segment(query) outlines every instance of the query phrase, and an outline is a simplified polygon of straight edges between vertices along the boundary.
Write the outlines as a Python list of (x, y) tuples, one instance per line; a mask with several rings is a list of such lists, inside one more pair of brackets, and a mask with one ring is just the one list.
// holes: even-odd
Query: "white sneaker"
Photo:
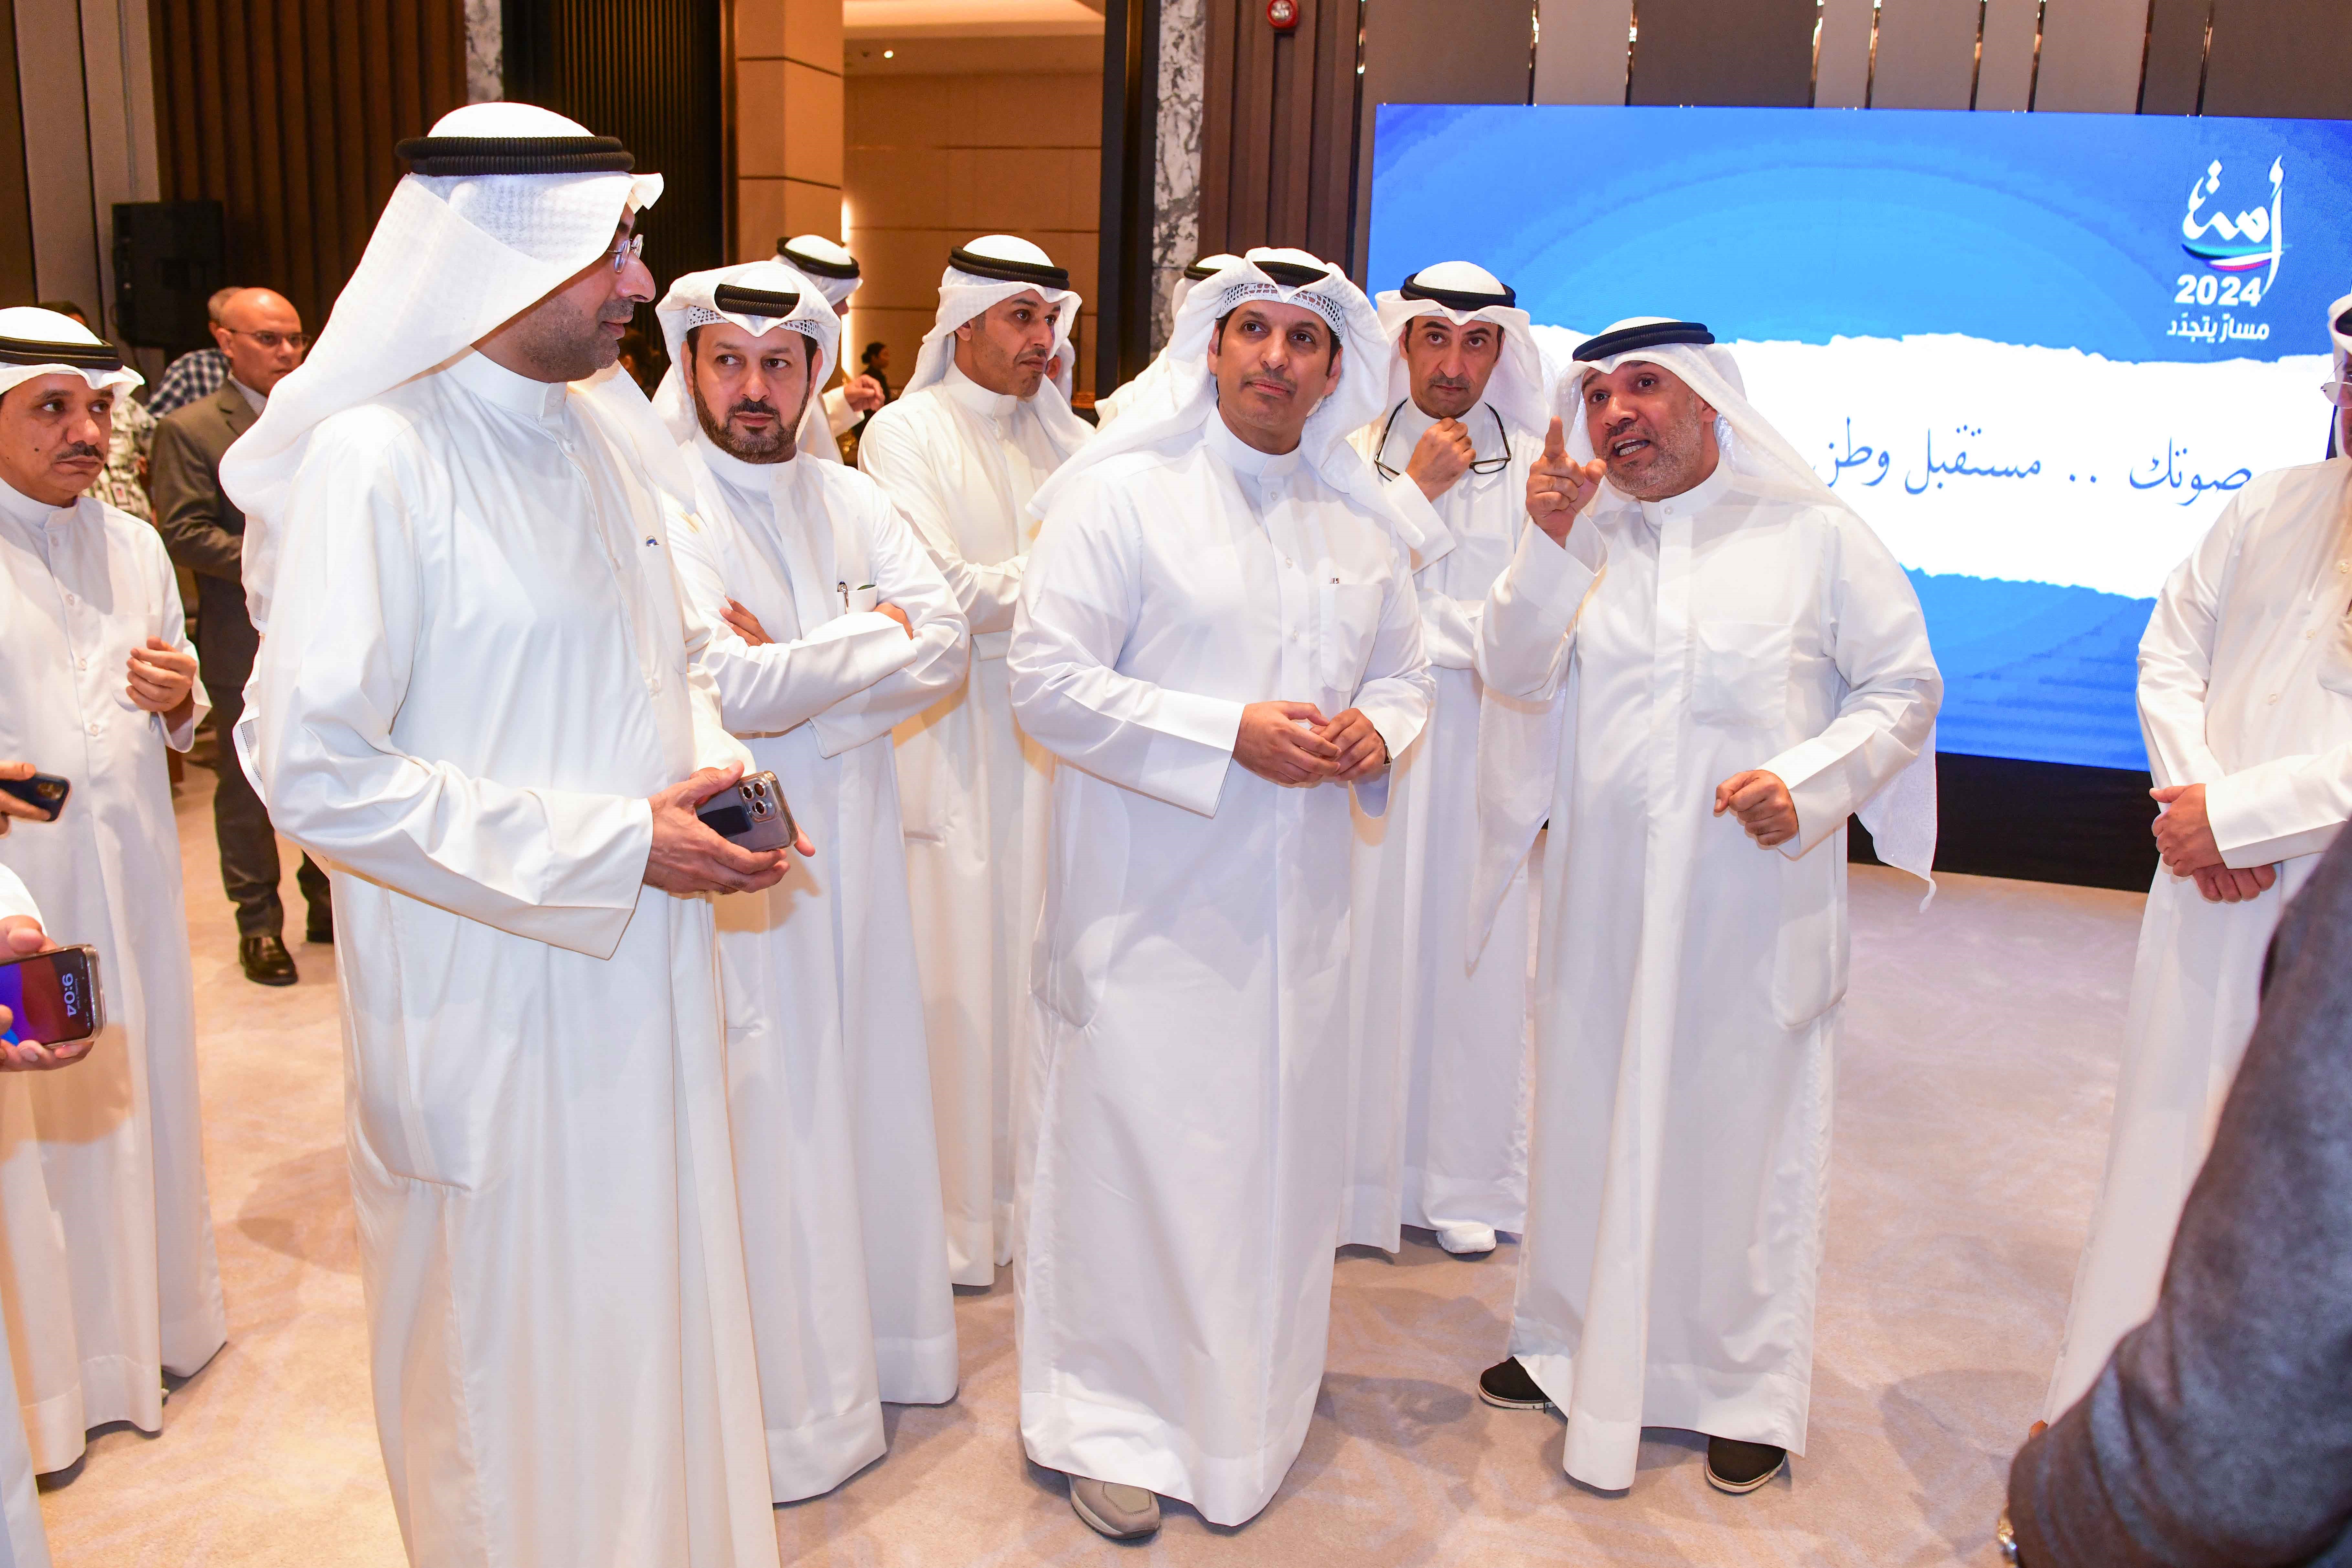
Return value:
[(1442, 1247), (1449, 1253), (1459, 1256), (1473, 1256), (1491, 1252), (1496, 1246), (1496, 1234), (1492, 1226), (1479, 1224), (1457, 1224), (1435, 1227), (1435, 1234)]

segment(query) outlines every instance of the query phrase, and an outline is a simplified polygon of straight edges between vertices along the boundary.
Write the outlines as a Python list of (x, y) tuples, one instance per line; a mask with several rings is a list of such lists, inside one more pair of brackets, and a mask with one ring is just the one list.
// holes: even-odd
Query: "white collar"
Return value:
[(26, 495), (5, 482), (0, 482), (0, 515), (28, 529), (37, 529), (64, 515), (69, 515), (76, 511), (80, 497), (69, 501), (64, 507), (55, 507)]
[(1716, 468), (1707, 479), (1690, 489), (1657, 501), (1640, 502), (1643, 516), (1653, 528), (1659, 528), (1666, 519), (1690, 517), (1719, 502), (1732, 487), (1735, 476), (1727, 456), (1719, 452)]
[(756, 464), (730, 455), (712, 441), (698, 422), (693, 439), (695, 449), (716, 477), (746, 495), (765, 498), (771, 494), (772, 479), (787, 475), (797, 458), (778, 463)]
[(483, 401), (551, 429), (560, 425), (568, 391), (567, 384), (543, 382), (512, 372), (477, 351), (462, 356), (444, 373)]
[(1204, 426), (1204, 441), (1213, 454), (1236, 471), (1263, 484), (1290, 478), (1303, 464), (1300, 446), (1282, 454), (1266, 453), (1250, 445), (1233, 433), (1218, 409), (1213, 406)]
[(939, 385), (945, 394), (965, 407), (1002, 422), (1009, 420), (1023, 401), (1012, 395), (993, 393), (965, 375), (950, 357)]

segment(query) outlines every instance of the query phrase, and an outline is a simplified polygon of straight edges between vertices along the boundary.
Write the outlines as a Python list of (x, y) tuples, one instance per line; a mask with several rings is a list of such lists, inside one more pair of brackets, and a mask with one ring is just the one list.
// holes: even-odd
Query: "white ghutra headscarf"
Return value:
[(684, 275), (674, 280), (656, 310), (670, 363), (654, 398), (654, 408), (678, 444), (690, 443), (699, 425), (688, 380), (688, 335), (698, 326), (719, 322), (732, 323), (756, 337), (780, 327), (800, 333), (813, 343), (806, 402), (812, 405), (837, 363), (841, 321), (817, 283), (782, 260), (767, 259)]
[(1172, 340), (1172, 321), (1181, 313), (1184, 303), (1196, 285), (1227, 268), (1240, 264), (1242, 258), (1227, 253), (1217, 253), (1203, 257), (1183, 270), (1171, 288), (1170, 310), (1171, 338), (1137, 375), (1110, 394), (1097, 397), (1095, 407), (1098, 427), (1105, 427), (1134, 408), (1150, 402), (1169, 373), (1169, 352)]
[[(381, 214), (361, 261), (304, 362), (277, 384), (257, 423), (223, 455), (222, 487), (247, 515), (242, 571), (252, 620), (265, 631), (283, 510), (312, 432), (324, 421), (471, 352), (471, 345), (540, 300), (609, 250), (622, 219), (654, 204), (663, 189), (660, 175), (634, 174), (634, 159), (615, 138), (594, 136), (573, 121), (523, 102), (488, 102), (455, 110), (396, 151), (412, 163)], [(588, 397), (607, 419), (641, 418), (646, 401), (625, 375), (602, 379)]]
[(1411, 372), (1403, 349), (1403, 333), (1412, 320), (1426, 316), (1444, 318), (1458, 328), (1481, 320), (1502, 330), (1501, 353), (1483, 395), (1507, 428), (1539, 443), (1546, 434), (1550, 408), (1549, 386), (1528, 313), (1516, 305), (1516, 292), (1485, 269), (1465, 261), (1451, 261), (1425, 268), (1405, 279), (1400, 289), (1377, 295), (1378, 319), (1393, 349), (1384, 419), (1412, 395)]
[(1030, 505), (1031, 515), (1041, 520), (1073, 477), (1115, 456), (1199, 432), (1216, 414), (1217, 384), (1206, 360), (1218, 323), (1243, 304), (1259, 298), (1313, 310), (1331, 326), (1342, 353), (1339, 384), (1310, 412), (1301, 435), (1301, 457), (1327, 483), (1366, 506), (1410, 549), (1420, 529), (1391, 502), (1378, 477), (1348, 438), (1380, 412), (1388, 381), (1388, 345), (1377, 314), (1367, 297), (1337, 267), (1299, 249), (1251, 248), (1240, 261), (1196, 283), (1177, 320), (1165, 355), (1169, 372), (1148, 402), (1139, 402), (1114, 426), (1100, 433), (1041, 486)]
[(835, 242), (819, 235), (808, 234), (779, 239), (777, 258), (795, 269), (817, 288), (829, 306), (837, 309), (861, 287), (862, 274), (859, 265), (847, 250)]
[(0, 308), (0, 396), (26, 381), (50, 374), (79, 375), (94, 391), (112, 390), (122, 395), (144, 383), (139, 373), (124, 364), (119, 351), (73, 318), (36, 307)]
[(1049, 356), (1060, 359), (1059, 374), (1046, 380), (1029, 402), (1062, 450), (1072, 450), (1087, 441), (1095, 432), (1071, 410), (1069, 400), (1074, 381), (1074, 355), (1069, 340), (1083, 304), (1080, 296), (1067, 288), (1068, 277), (1039, 247), (1015, 237), (994, 235), (979, 237), (954, 250), (940, 284), (940, 301), (934, 325), (922, 341), (913, 370), (898, 395), (907, 396), (942, 381), (954, 358), (957, 330), (1002, 301), (1033, 290), (1061, 310)]

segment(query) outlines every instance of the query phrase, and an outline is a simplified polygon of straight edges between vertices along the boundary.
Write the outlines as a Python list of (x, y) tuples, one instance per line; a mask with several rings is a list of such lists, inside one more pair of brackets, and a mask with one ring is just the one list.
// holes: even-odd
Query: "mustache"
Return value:
[(91, 443), (76, 441), (60, 449), (57, 460), (67, 460), (84, 458), (102, 459), (107, 456), (104, 450)]
[(746, 413), (763, 415), (781, 418), (781, 412), (777, 406), (764, 400), (740, 400), (730, 406), (727, 415), (730, 420)]

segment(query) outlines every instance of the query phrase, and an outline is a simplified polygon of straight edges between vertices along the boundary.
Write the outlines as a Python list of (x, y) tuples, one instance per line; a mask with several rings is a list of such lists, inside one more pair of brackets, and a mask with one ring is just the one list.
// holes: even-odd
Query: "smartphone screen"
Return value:
[(99, 1017), (94, 968), (88, 949), (71, 948), (0, 963), (0, 1006), (7, 1010), (11, 1021), (0, 1034), (0, 1040), (11, 1045), (26, 1042), (51, 1044), (84, 1039), (96, 1032)]

